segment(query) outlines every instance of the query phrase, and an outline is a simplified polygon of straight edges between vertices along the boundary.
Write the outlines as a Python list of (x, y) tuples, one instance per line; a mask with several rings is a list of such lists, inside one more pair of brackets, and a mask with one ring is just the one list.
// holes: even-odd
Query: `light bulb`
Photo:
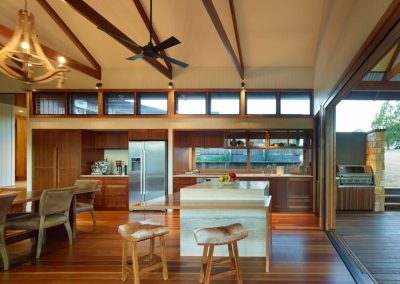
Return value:
[(65, 57), (61, 56), (58, 57), (59, 66), (63, 66), (64, 65), (66, 61)]
[(28, 50), (29, 48), (29, 43), (25, 41), (24, 40), (21, 44), (21, 48), (25, 50)]

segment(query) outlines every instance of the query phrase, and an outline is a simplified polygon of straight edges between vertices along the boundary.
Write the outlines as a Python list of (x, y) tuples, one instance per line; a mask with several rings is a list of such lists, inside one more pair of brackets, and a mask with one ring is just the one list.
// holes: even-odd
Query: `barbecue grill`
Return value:
[(337, 169), (339, 180), (339, 187), (349, 187), (353, 186), (357, 187), (368, 186), (374, 186), (374, 179), (373, 172), (371, 167), (366, 165), (338, 165)]

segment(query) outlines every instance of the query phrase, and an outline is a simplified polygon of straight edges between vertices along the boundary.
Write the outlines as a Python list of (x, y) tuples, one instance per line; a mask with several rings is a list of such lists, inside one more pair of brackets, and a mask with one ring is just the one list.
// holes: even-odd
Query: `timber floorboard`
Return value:
[[(118, 225), (137, 220), (149, 218), (167, 225), (171, 230), (166, 237), (166, 247), (168, 263), (169, 277), (168, 281), (163, 281), (161, 269), (141, 276), (141, 283), (145, 284), (174, 283), (197, 283), (200, 269), (200, 257), (180, 257), (179, 252), (179, 211), (165, 213), (159, 212), (101, 212), (97, 213), (97, 230), (92, 233), (92, 222), (89, 214), (83, 213), (78, 215), (78, 228), (77, 237), (72, 246), (68, 246), (66, 235), (56, 237), (50, 236), (39, 260), (34, 260), (34, 253), (28, 240), (8, 246), (11, 265), (10, 270), (6, 272), (0, 272), (0, 283), (48, 283), (52, 284), (75, 283), (121, 283), (121, 263), (122, 243), (120, 235), (117, 231)], [(255, 284), (266, 283), (354, 283), (353, 279), (324, 232), (320, 230), (300, 230), (288, 229), (286, 230), (273, 230), (272, 260), (270, 273), (264, 273), (264, 258), (256, 257), (241, 257), (240, 262), (244, 283)], [(236, 283), (233, 276), (226, 279), (214, 280), (210, 282), (225, 284)], [(139, 255), (144, 254), (148, 247), (148, 243), (139, 243)], [(131, 274), (126, 283), (133, 283)], [(159, 245), (157, 240), (155, 249), (158, 253)]]
[(363, 212), (343, 212), (337, 214), (336, 233), (341, 236), (351, 250), (366, 268), (379, 283), (400, 283), (400, 212), (388, 211), (383, 213)]

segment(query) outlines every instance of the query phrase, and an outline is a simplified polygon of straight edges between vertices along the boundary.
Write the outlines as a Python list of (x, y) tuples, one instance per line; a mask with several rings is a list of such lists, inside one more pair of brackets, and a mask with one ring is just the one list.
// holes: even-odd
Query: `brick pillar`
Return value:
[(384, 211), (384, 185), (385, 163), (385, 130), (375, 130), (368, 132), (366, 137), (367, 141), (366, 146), (366, 164), (371, 166), (374, 173), (375, 185), (375, 203), (374, 210), (375, 212)]

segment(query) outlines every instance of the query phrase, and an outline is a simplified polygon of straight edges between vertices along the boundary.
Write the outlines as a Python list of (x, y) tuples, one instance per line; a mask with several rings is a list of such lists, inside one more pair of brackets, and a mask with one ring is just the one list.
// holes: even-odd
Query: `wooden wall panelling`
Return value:
[(26, 116), (18, 116), (17, 114), (15, 124), (16, 129), (15, 133), (16, 137), (15, 142), (15, 180), (26, 180), (27, 172), (27, 139)]
[(75, 181), (80, 177), (81, 171), (81, 130), (57, 130), (58, 134), (57, 136), (58, 158), (58, 187), (64, 187), (73, 185)]
[(195, 131), (191, 132), (184, 133), (183, 137), (182, 135), (182, 147), (204, 147), (204, 143), (205, 139), (204, 137), (204, 133)]

